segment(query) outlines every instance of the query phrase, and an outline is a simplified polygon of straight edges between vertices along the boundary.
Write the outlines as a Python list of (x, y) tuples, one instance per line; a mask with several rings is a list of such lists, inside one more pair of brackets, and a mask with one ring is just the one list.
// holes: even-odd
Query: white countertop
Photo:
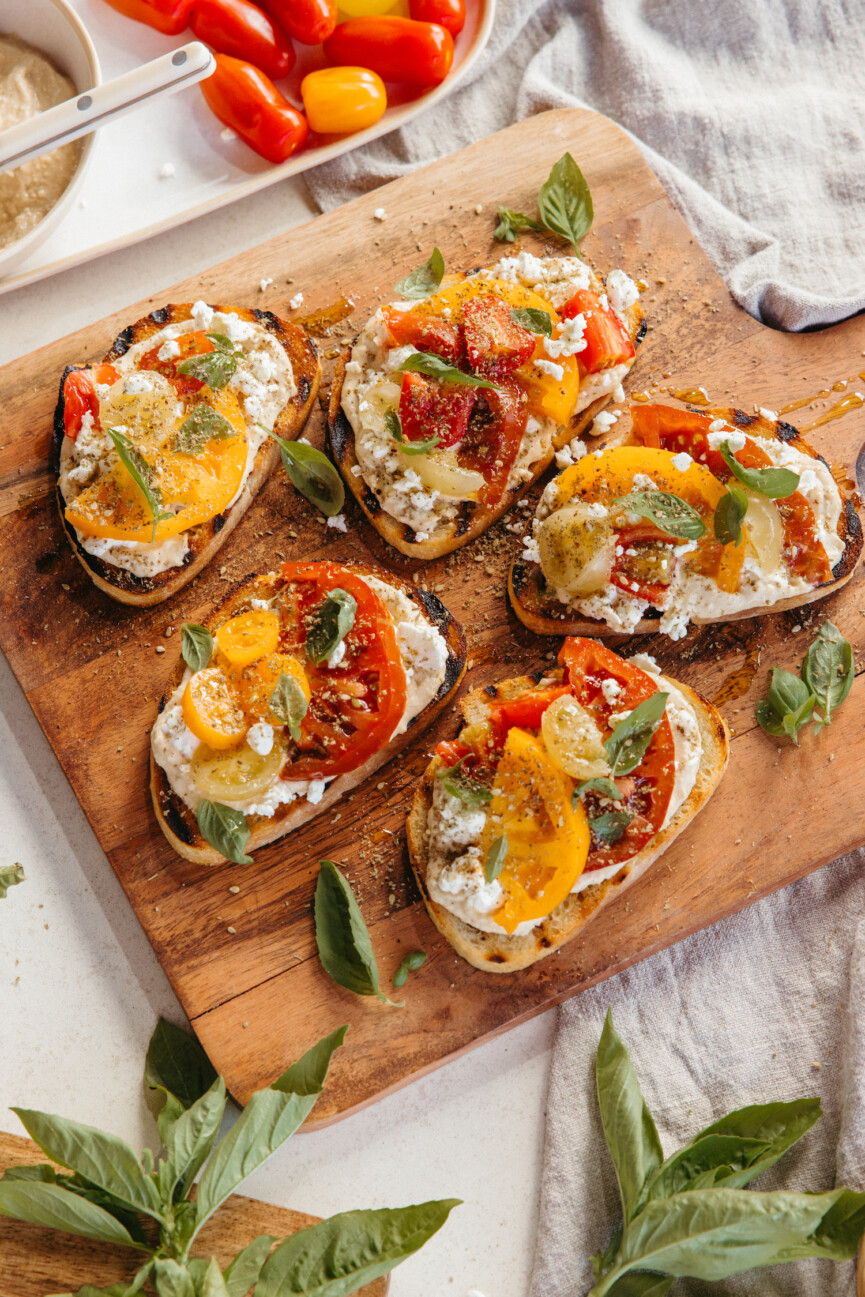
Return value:
[[(139, 1148), (159, 1142), (140, 1085), (146, 1045), (160, 1013), (185, 1026), (184, 1015), (79, 805), (4, 659), (0, 656), (0, 822), (4, 827), (0, 864), (21, 861), (27, 877), (0, 905), (0, 1129), (23, 1133), (8, 1104), (51, 1110), (109, 1129)], [(547, 1013), (366, 1110), (324, 1131), (297, 1135), (244, 1188), (255, 1197), (322, 1215), (366, 1206), (395, 1206), (443, 1196), (465, 1199), (440, 1234), (393, 1273), (391, 1297), (463, 1297), (473, 1288), (487, 1297), (525, 1297), (535, 1232), (548, 1066), (555, 1014)], [(6, 362), (305, 220), (314, 212), (299, 177), (139, 245), (0, 298), (0, 363)]]

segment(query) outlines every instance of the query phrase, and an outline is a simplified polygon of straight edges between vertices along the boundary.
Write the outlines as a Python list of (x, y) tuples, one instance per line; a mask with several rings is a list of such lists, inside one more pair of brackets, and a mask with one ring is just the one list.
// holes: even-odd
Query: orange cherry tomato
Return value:
[(306, 75), (301, 84), (301, 94), (310, 128), (321, 134), (348, 134), (365, 129), (379, 120), (387, 107), (387, 94), (381, 78), (374, 72), (361, 67), (335, 67), (316, 70)]
[(436, 23), (447, 29), (454, 38), (463, 28), (466, 18), (465, 0), (408, 0), (411, 19), (427, 22)]
[(93, 416), (94, 426), (99, 427), (99, 404), (95, 389), (95, 384), (112, 384), (118, 380), (119, 374), (115, 368), (107, 363), (94, 366), (72, 370), (67, 375), (64, 381), (62, 394), (64, 429), (65, 435), (74, 441), (81, 429), (84, 416), (89, 413)]
[(438, 85), (447, 75), (453, 62), (453, 37), (442, 25), (394, 16), (374, 16), (351, 19), (339, 25), (323, 47), (329, 63), (340, 65), (356, 65), (370, 68), (386, 81), (401, 81), (420, 86)]
[(119, 12), (132, 19), (146, 24), (166, 35), (177, 36), (188, 27), (192, 8), (193, 0), (106, 0), (110, 5)]
[(337, 0), (261, 0), (262, 6), (280, 27), (296, 40), (303, 44), (316, 45), (322, 43), (332, 34), (337, 24)]
[(213, 75), (200, 84), (207, 103), (218, 119), (238, 134), (250, 148), (274, 164), (284, 161), (299, 149), (306, 140), (309, 129), (305, 116), (284, 97), (266, 74), (251, 64), (218, 52), (215, 56), (217, 67)]
[(294, 65), (296, 57), (292, 44), (257, 5), (248, 0), (194, 0), (191, 21), (191, 27), (194, 34), (218, 52), (248, 61), (274, 79), (284, 77)]

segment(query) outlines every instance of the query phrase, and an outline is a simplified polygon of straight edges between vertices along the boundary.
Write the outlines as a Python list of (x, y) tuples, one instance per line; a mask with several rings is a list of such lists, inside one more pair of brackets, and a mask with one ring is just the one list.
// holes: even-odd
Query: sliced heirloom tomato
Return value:
[(617, 541), (609, 582), (629, 594), (657, 606), (663, 606), (674, 574), (676, 560), (673, 550), (680, 541), (661, 532), (650, 524), (630, 527), (617, 533)]
[(213, 666), (195, 672), (188, 681), (182, 696), (182, 713), (185, 724), (198, 739), (212, 749), (219, 751), (237, 746), (243, 739), (248, 729), (248, 720), (240, 704), (236, 688), (221, 666)]
[(119, 372), (111, 364), (100, 364), (80, 369), (76, 369), (67, 374), (63, 387), (63, 414), (65, 435), (71, 440), (75, 440), (82, 427), (84, 416), (89, 413), (93, 418), (93, 427), (101, 428), (99, 417), (99, 400), (95, 390), (95, 385), (113, 384), (119, 377)]
[(570, 686), (566, 683), (506, 700), (490, 700), (490, 723), (498, 747), (503, 746), (508, 732), (514, 727), (536, 731), (540, 731), (544, 712), (557, 698), (572, 692)]
[(528, 419), (528, 410), (519, 381), (515, 378), (500, 379), (497, 390), (481, 388), (477, 394), (474, 408), (467, 432), (458, 448), (458, 461), (461, 467), (479, 471), (484, 476), (485, 484), (479, 493), (481, 503), (495, 505), (505, 492), (510, 472), (519, 452)]
[[(618, 841), (609, 846), (594, 842), (585, 871), (625, 862), (639, 852), (661, 828), (669, 806), (675, 782), (675, 746), (670, 722), (665, 712), (637, 769), (617, 782), (623, 799), (615, 802), (615, 809), (629, 812), (633, 818)], [(629, 712), (663, 688), (652, 676), (619, 657), (597, 641), (578, 637), (568, 637), (558, 655), (577, 699), (593, 716), (606, 739), (612, 732), (611, 714)], [(598, 795), (590, 791), (584, 798), (590, 819), (601, 812)], [(603, 692), (603, 683), (611, 678), (620, 688), (612, 702)]]
[(418, 373), (406, 372), (403, 377), (400, 399), (399, 412), (403, 435), (408, 442), (421, 441), (434, 437), (438, 437), (438, 446), (444, 449), (457, 444), (465, 436), (475, 401), (475, 392), (471, 388), (458, 384), (428, 380)]
[(585, 320), (584, 341), (586, 345), (577, 357), (582, 374), (595, 374), (628, 362), (635, 357), (635, 348), (627, 330), (613, 310), (604, 306), (599, 295), (589, 290), (580, 290), (559, 310), (563, 319), (570, 319), (582, 314)]
[(475, 372), (488, 379), (495, 381), (512, 374), (532, 357), (536, 343), (535, 336), (513, 320), (509, 304), (493, 293), (474, 297), (464, 302), (462, 310), (462, 326), (468, 363)]
[[(280, 648), (301, 661), (312, 692), (309, 707), (301, 725), (300, 749), (282, 773), (286, 779), (328, 778), (357, 769), (390, 741), (404, 713), (407, 693), (406, 676), (392, 618), (380, 597), (357, 574), (335, 563), (285, 563), (283, 568), (279, 595), (284, 616)], [(342, 589), (356, 600), (355, 622), (343, 640), (344, 654), (339, 664), (331, 668), (326, 660), (316, 664), (306, 650), (307, 636), (331, 590)]]
[(160, 353), (166, 345), (164, 341), (141, 355), (138, 364), (138, 369), (155, 371), (162, 374), (171, 383), (178, 395), (192, 395), (202, 390), (204, 383), (193, 376), (180, 373), (178, 367), (183, 361), (193, 356), (206, 354), (214, 350), (214, 345), (202, 330), (181, 332), (173, 340), (177, 347), (176, 353), (166, 358), (161, 358)]
[(417, 310), (401, 310), (390, 307), (383, 307), (382, 315), (390, 340), (394, 346), (410, 345), (423, 352), (434, 353), (452, 365), (459, 366), (465, 358), (465, 346), (459, 326), (447, 319)]

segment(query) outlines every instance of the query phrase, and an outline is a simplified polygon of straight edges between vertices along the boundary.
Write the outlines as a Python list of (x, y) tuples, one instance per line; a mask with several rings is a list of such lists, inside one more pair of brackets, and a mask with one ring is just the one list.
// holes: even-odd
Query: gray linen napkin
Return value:
[(535, 113), (551, 107), (588, 106), (608, 115), (631, 133), (737, 300), (752, 315), (787, 331), (838, 321), (865, 308), (865, 7), (858, 0), (559, 0), (500, 0), (490, 44), (469, 76), (449, 98), (399, 130), (306, 175), (314, 200), (325, 210)]

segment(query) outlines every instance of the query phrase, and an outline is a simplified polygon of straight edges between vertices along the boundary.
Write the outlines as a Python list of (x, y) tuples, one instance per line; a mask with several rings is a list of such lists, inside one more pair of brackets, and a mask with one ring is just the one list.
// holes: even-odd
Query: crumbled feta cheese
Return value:
[(774, 423), (778, 418), (778, 414), (770, 409), (763, 407), (755, 407), (757, 413), (763, 418)]
[(173, 338), (169, 338), (162, 344), (157, 353), (157, 358), (161, 361), (167, 361), (180, 355), (180, 347), (177, 341)]
[(606, 279), (606, 286), (609, 302), (613, 310), (621, 319), (627, 311), (639, 298), (639, 291), (633, 280), (622, 269), (615, 269), (609, 273)]
[(341, 513), (334, 516), (329, 516), (327, 519), (327, 526), (338, 530), (344, 533), (346, 533), (348, 529), (344, 515)]
[(619, 412), (605, 410), (601, 410), (594, 416), (593, 422), (588, 432), (595, 436), (602, 435), (610, 430), (617, 420), (619, 416)]
[(692, 457), (686, 452), (682, 451), (673, 456), (671, 462), (672, 466), (678, 471), (684, 474), (693, 462)]
[(710, 425), (707, 438), (711, 449), (720, 449), (727, 441), (731, 452), (735, 453), (744, 448), (746, 441), (745, 433), (732, 428), (721, 420), (716, 420)]
[(176, 169), (173, 163), (167, 162), (161, 166), (158, 175), (160, 179), (174, 178), (176, 174)]
[(141, 374), (134, 374), (127, 378), (125, 382), (124, 389), (126, 395), (133, 395), (153, 391), (153, 383), (147, 375), (143, 373)]
[(206, 303), (200, 300), (194, 303), (192, 309), (191, 314), (195, 329), (202, 331), (210, 331), (213, 322), (214, 310)]
[(544, 337), (543, 347), (547, 354), (554, 359), (558, 359), (564, 356), (573, 356), (585, 349), (588, 344), (584, 336), (586, 325), (586, 320), (584, 314), (579, 314), (572, 318), (561, 321), (556, 327), (556, 333), (554, 338)]
[(602, 681), (601, 687), (601, 691), (608, 705), (613, 706), (623, 687), (612, 677), (608, 677)]
[(541, 359), (534, 360), (534, 366), (557, 381), (562, 381), (564, 377), (564, 367), (553, 362)]
[(290, 299), (289, 303), (290, 309), (295, 310), (301, 306), (304, 300), (304, 296), (302, 292), (299, 292)]
[(379, 221), (383, 221), (387, 219), (387, 215), (386, 210), (382, 207), (378, 207), (380, 208), (376, 208), (373, 214), (375, 219)]
[(343, 639), (337, 645), (327, 660), (327, 665), (329, 669), (333, 669), (343, 661), (346, 651), (345, 640)]
[(260, 291), (263, 292), (275, 281), (272, 277), (263, 277), (260, 281)]
[(350, 472), (354, 476), (359, 478), (362, 474), (363, 470), (359, 464), (355, 464), (351, 466)]
[(268, 755), (273, 748), (274, 736), (274, 728), (266, 722), (258, 722), (250, 727), (246, 737), (247, 744), (253, 751), (260, 755)]

